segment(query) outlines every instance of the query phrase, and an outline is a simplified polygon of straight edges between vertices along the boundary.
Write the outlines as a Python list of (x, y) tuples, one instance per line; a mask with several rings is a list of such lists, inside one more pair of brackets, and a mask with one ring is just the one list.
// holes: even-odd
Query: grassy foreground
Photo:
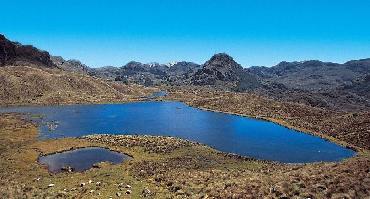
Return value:
[[(275, 198), (287, 197), (292, 198), (364, 198), (370, 195), (370, 155), (366, 152), (361, 152), (355, 157), (339, 163), (323, 163), (300, 165), (289, 165), (257, 161), (219, 152), (204, 145), (170, 137), (94, 135), (76, 139), (37, 140), (37, 127), (15, 114), (1, 114), (0, 119), (0, 198), (135, 198), (143, 197), (156, 198), (254, 198), (258, 197)], [(99, 146), (108, 148), (131, 155), (133, 159), (118, 165), (100, 164), (100, 168), (94, 168), (82, 173), (62, 173), (55, 175), (49, 174), (47, 169), (37, 163), (38, 155), (58, 152), (75, 147)]]

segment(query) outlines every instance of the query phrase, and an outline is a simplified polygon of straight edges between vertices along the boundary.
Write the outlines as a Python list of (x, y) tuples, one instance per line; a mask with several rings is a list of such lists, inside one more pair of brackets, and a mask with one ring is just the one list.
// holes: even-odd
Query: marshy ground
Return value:
[[(97, 198), (136, 198), (140, 197), (163, 198), (205, 198), (209, 197), (222, 198), (253, 198), (257, 197), (276, 198), (286, 197), (291, 198), (364, 198), (370, 196), (370, 155), (366, 150), (359, 152), (357, 156), (338, 163), (322, 163), (298, 165), (292, 165), (258, 161), (220, 152), (201, 144), (170, 137), (133, 136), (94, 135), (81, 138), (72, 138), (49, 140), (37, 140), (37, 127), (26, 120), (20, 115), (10, 114), (2, 114), (0, 118), (0, 180), (0, 188), (1, 198)], [(102, 163), (97, 167), (81, 173), (62, 173), (54, 175), (36, 161), (39, 155), (53, 153), (70, 149), (90, 146), (104, 147), (130, 155), (133, 159), (117, 165)]]

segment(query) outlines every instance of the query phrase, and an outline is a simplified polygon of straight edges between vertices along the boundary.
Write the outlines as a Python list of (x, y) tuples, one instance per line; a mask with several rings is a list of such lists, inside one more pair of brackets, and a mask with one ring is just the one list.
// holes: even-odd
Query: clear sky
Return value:
[(0, 0), (0, 32), (10, 39), (26, 44), (31, 44), (48, 51), (54, 55), (60, 55), (68, 59), (75, 58), (93, 67), (108, 65), (121, 66), (132, 60), (143, 62), (155, 62), (166, 63), (172, 61), (191, 61), (202, 63), (218, 52), (226, 52), (245, 67), (253, 65), (261, 65), (272, 66), (283, 60), (287, 61), (317, 59), (325, 61), (342, 62), (353, 59), (366, 58), (370, 57), (370, 1), (366, 0), (129, 0), (33, 0)]

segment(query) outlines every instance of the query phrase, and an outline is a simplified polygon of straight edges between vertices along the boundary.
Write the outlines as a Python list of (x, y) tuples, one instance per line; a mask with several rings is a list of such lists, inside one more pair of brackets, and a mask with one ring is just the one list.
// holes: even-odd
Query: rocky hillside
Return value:
[(220, 53), (215, 55), (208, 61), (203, 65), (202, 69), (198, 70), (191, 78), (192, 79), (191, 83), (195, 85), (214, 85), (220, 87), (225, 87), (241, 91), (247, 90), (254, 89), (261, 86), (260, 82), (259, 82), (254, 74), (249, 73), (249, 71), (244, 70), (242, 66), (236, 62), (234, 60), (232, 57), (224, 53)]
[(258, 89), (258, 92), (266, 95), (278, 100), (298, 102), (315, 106), (340, 110), (352, 111), (359, 110), (370, 110), (370, 100), (369, 96), (370, 90), (367, 80), (370, 73), (370, 59), (350, 61), (343, 64), (317, 61), (291, 62), (282, 62), (275, 66), (271, 67), (252, 67), (247, 69), (250, 73), (255, 74), (262, 83), (264, 85), (262, 89)]
[(318, 91), (333, 90), (343, 86), (352, 85), (356, 80), (363, 79), (368, 74), (370, 74), (370, 59), (361, 60), (351, 61), (344, 64), (340, 64), (328, 62), (323, 62), (314, 60), (301, 62), (282, 62), (275, 66), (269, 68), (267, 67), (252, 67), (247, 70), (256, 75), (261, 79), (265, 81), (273, 82), (282, 84), (288, 88), (295, 89), (299, 89), (311, 91)]
[(55, 65), (59, 68), (66, 71), (76, 72), (83, 73), (87, 73), (90, 69), (89, 67), (84, 64), (83, 64), (78, 60), (73, 59), (69, 60), (65, 60), (60, 56), (51, 56), (51, 59), (54, 64)]
[(29, 65), (42, 66), (50, 68), (56, 67), (52, 61), (48, 52), (40, 50), (30, 45), (22, 45), (19, 43), (10, 41), (4, 37), (6, 36), (0, 34), (0, 66), (11, 65)]
[(185, 79), (187, 79), (189, 74), (193, 73), (200, 68), (197, 64), (190, 62), (179, 62), (168, 64), (151, 63), (145, 64), (138, 62), (132, 61), (121, 67), (111, 67), (113, 66), (98, 68), (90, 68), (88, 73), (93, 76), (95, 76), (107, 79), (124, 82), (125, 83), (135, 83), (147, 86), (165, 84), (169, 83), (174, 82), (178, 83)]
[(100, 78), (90, 76), (86, 74), (90, 69), (77, 60), (70, 60), (66, 61), (60, 57), (51, 57), (48, 52), (42, 51), (34, 47), (21, 44), (7, 40), (3, 35), (0, 35), (0, 105), (25, 104), (49, 104), (72, 103), (92, 103), (103, 102), (126, 101), (136, 100), (151, 93), (154, 89), (143, 88), (143, 86), (131, 85), (127, 85), (117, 82), (107, 81)]

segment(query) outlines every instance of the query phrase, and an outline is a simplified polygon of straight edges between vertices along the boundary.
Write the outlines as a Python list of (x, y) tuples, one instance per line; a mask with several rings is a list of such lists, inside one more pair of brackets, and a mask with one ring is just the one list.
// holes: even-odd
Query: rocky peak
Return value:
[(257, 80), (255, 75), (248, 72), (248, 71), (243, 69), (241, 65), (234, 61), (232, 57), (224, 53), (218, 53), (220, 54), (215, 54), (212, 58), (203, 65), (203, 68), (197, 71), (192, 78), (192, 83), (196, 85), (213, 85), (225, 87), (231, 87), (238, 90), (245, 90), (257, 87), (259, 86), (259, 82)]
[(9, 65), (33, 65), (45, 67), (50, 67), (48, 68), (55, 67), (55, 66), (50, 57), (49, 53), (45, 51), (42, 51), (30, 45), (23, 45), (17, 42), (12, 42), (5, 38), (5, 36), (0, 34), (0, 66)]
[(214, 68), (220, 70), (218, 69), (233, 70), (241, 70), (243, 69), (241, 65), (234, 61), (234, 60), (232, 57), (225, 53), (218, 53), (211, 57), (211, 59), (207, 61), (204, 65), (204, 68), (208, 69), (212, 69)]

